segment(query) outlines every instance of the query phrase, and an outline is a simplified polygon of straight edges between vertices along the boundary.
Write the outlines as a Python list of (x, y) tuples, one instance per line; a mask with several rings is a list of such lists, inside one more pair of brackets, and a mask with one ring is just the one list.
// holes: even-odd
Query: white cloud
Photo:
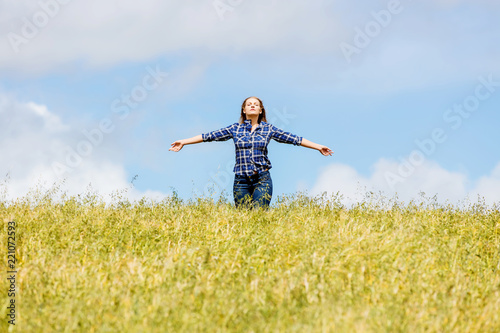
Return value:
[[(130, 61), (143, 61), (181, 51), (210, 57), (210, 54), (235, 53), (266, 50), (271, 51), (284, 48), (300, 53), (309, 53), (334, 47), (335, 43), (325, 43), (337, 34), (336, 21), (317, 5), (297, 0), (282, 2), (264, 0), (254, 1), (244, 1), (225, 12), (221, 21), (212, 1), (175, 1), (153, 0), (138, 1), (126, 0), (104, 1), (91, 0), (87, 1), (73, 1), (61, 6), (42, 28), (34, 28), (30, 38), (24, 38), (22, 32), (29, 32), (25, 18), (33, 24), (37, 13), (44, 13), (37, 1), (4, 1), (1, 17), (0, 35), (7, 37), (0, 40), (0, 70), (13, 70), (30, 73), (52, 69), (75, 62), (83, 62), (93, 67), (108, 66)], [(26, 40), (14, 37), (13, 32)], [(61, 0), (44, 0), (52, 3)]]
[[(209, 64), (221, 57), (230, 57), (261, 55), (288, 59), (303, 55), (325, 59), (317, 64), (328, 81), (336, 82), (335, 90), (358, 91), (365, 93), (383, 93), (432, 85), (436, 86), (473, 78), (479, 75), (500, 72), (498, 59), (500, 48), (491, 42), (500, 33), (500, 27), (493, 18), (500, 8), (496, 1), (449, 0), (401, 1), (404, 10), (392, 18), (390, 24), (381, 31), (360, 54), (353, 54), (353, 63), (348, 63), (339, 47), (342, 42), (353, 44), (357, 27), (364, 29), (367, 23), (374, 20), (373, 13), (388, 8), (388, 1), (372, 1), (350, 2), (314, 0), (308, 2), (299, 0), (281, 1), (259, 0), (230, 2), (223, 0), (231, 9), (225, 12), (221, 21), (212, 1), (117, 0), (101, 1), (71, 1), (58, 7), (42, 28), (35, 28), (25, 43), (11, 43), (12, 33), (22, 36), (23, 29), (44, 11), (39, 3), (55, 3), (63, 0), (21, 1), (1, 1), (0, 23), (0, 72), (28, 75), (40, 75), (47, 72), (62, 71), (73, 66), (105, 68), (129, 62), (145, 62), (160, 57), (181, 54)], [(461, 5), (468, 6), (471, 14), (466, 17), (461, 14)], [(200, 68), (191, 73), (194, 81), (198, 78)]]
[(371, 175), (367, 177), (362, 176), (353, 167), (342, 164), (331, 164), (321, 171), (316, 182), (308, 192), (313, 195), (318, 195), (326, 191), (328, 195), (340, 192), (345, 198), (345, 203), (355, 203), (363, 200), (368, 192), (381, 193), (388, 198), (393, 198), (396, 193), (400, 201), (419, 200), (421, 192), (425, 193), (425, 197), (431, 197), (436, 196), (437, 200), (442, 203), (448, 202), (456, 204), (468, 200), (475, 202), (477, 195), (482, 196), (489, 205), (500, 201), (500, 162), (490, 175), (482, 178), (470, 187), (471, 182), (465, 174), (446, 170), (434, 162), (427, 161), (412, 171), (409, 177), (404, 178), (402, 182), (398, 182), (392, 188), (387, 180), (387, 173), (397, 174), (401, 167), (401, 163), (384, 159), (380, 159), (373, 167)]
[(37, 186), (41, 186), (41, 190), (47, 190), (55, 184), (61, 184), (61, 191), (71, 195), (81, 194), (90, 186), (105, 199), (109, 200), (109, 195), (116, 191), (127, 190), (126, 196), (132, 200), (140, 198), (144, 195), (150, 197), (163, 197), (162, 193), (155, 191), (149, 191), (141, 192), (132, 186), (124, 168), (108, 150), (113, 145), (112, 141), (94, 146), (92, 152), (87, 156), (82, 156), (81, 163), (68, 166), (67, 173), (59, 175), (54, 169), (54, 161), (67, 166), (68, 154), (69, 149), (76, 150), (79, 142), (82, 142), (82, 134), (75, 130), (74, 125), (66, 124), (56, 115), (48, 110), (46, 106), (31, 102), (24, 103), (18, 101), (12, 96), (0, 94), (0, 163), (0, 175), (3, 181), (1, 192), (6, 200), (22, 197)]

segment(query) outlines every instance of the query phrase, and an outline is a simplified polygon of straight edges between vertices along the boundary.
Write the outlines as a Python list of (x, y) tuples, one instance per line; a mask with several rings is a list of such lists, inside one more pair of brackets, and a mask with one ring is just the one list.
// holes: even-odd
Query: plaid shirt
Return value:
[(203, 142), (218, 141), (226, 141), (232, 138), (235, 144), (236, 162), (234, 169), (235, 174), (249, 176), (255, 173), (253, 171), (261, 172), (272, 168), (271, 163), (267, 156), (268, 152), (267, 147), (271, 139), (284, 143), (300, 146), (302, 142), (302, 137), (284, 131), (278, 128), (273, 125), (263, 121), (251, 132), (252, 127), (251, 120), (247, 119), (243, 124), (235, 123), (229, 126), (210, 132), (202, 134)]

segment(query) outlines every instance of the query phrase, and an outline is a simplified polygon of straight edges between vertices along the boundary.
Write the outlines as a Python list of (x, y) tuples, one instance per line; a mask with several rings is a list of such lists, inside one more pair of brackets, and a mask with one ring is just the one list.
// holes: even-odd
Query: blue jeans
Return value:
[(273, 188), (272, 181), (269, 170), (250, 176), (235, 175), (235, 179), (233, 189), (235, 204), (237, 208), (242, 206), (246, 207), (255, 208), (261, 207), (267, 209), (271, 201)]

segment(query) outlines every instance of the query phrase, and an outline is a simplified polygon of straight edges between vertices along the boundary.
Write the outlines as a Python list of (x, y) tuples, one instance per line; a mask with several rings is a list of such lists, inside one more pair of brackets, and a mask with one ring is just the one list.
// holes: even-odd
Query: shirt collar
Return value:
[[(251, 120), (250, 119), (246, 119), (245, 121), (244, 119), (244, 123), (248, 125), (249, 124), (251, 124)], [(263, 125), (267, 123), (265, 121), (261, 121), (259, 125)]]

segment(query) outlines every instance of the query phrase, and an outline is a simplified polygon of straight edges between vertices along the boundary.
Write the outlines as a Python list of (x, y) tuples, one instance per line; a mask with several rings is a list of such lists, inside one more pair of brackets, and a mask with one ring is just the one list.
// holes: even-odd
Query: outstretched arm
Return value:
[(184, 145), (194, 144), (203, 142), (202, 136), (201, 134), (194, 137), (188, 139), (178, 140), (171, 144), (171, 149), (170, 147), (169, 151), (173, 151), (177, 152), (181, 150), (182, 149)]
[(322, 154), (325, 156), (330, 156), (334, 153), (331, 149), (327, 147), (310, 141), (304, 138), (302, 138), (301, 146), (303, 146), (309, 148), (318, 150)]
[(279, 142), (293, 144), (298, 146), (299, 145), (309, 148), (318, 150), (322, 154), (325, 156), (330, 156), (334, 153), (330, 148), (310, 141), (304, 138), (282, 130), (272, 125), (272, 138)]
[(177, 152), (182, 149), (183, 145), (194, 144), (203, 142), (218, 141), (226, 141), (233, 137), (233, 128), (238, 124), (236, 123), (229, 126), (210, 132), (201, 134), (191, 138), (177, 141), (171, 144), (173, 146), (169, 150), (175, 151)]

